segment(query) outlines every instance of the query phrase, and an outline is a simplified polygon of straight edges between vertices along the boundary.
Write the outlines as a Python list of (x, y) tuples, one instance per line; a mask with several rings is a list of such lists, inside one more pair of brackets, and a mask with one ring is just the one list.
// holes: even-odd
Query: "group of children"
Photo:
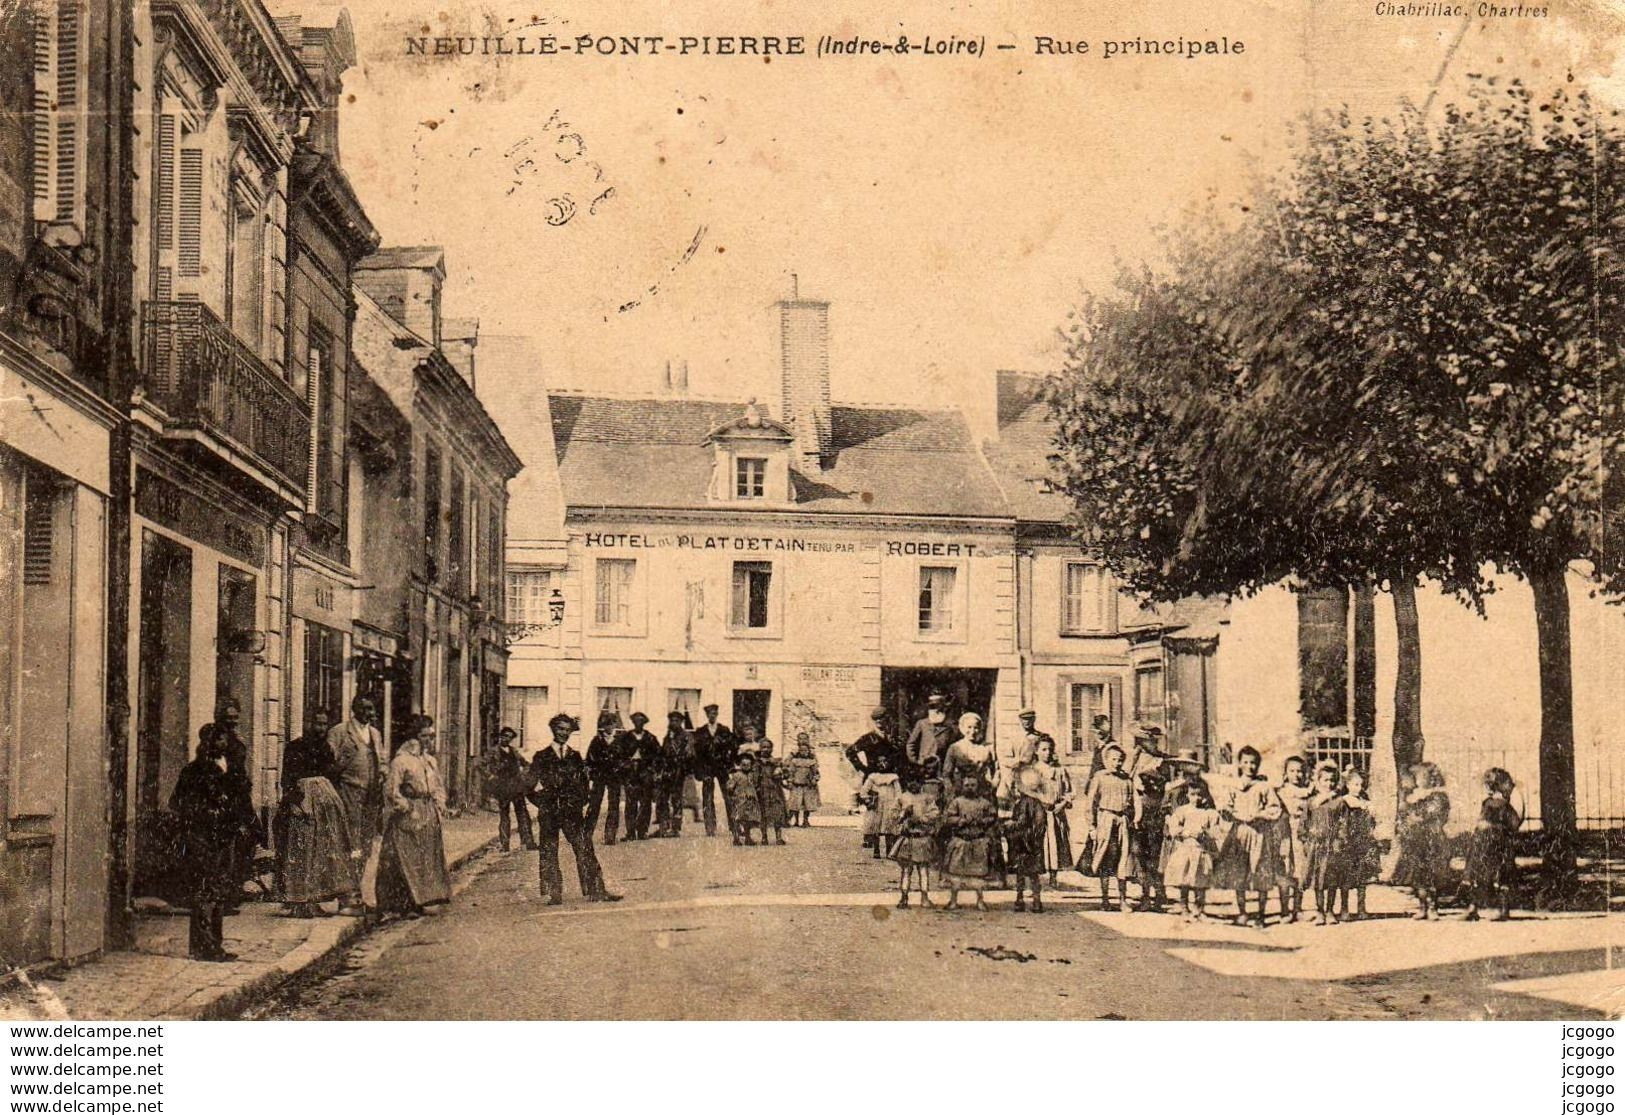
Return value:
[(762, 846), (769, 844), (768, 829), (772, 828), (774, 845), (786, 845), (782, 832), (785, 827), (809, 827), (811, 815), (820, 806), (818, 761), (807, 733), (799, 733), (795, 752), (783, 761), (773, 758), (773, 741), (764, 739), (752, 745), (742, 745), (726, 787), (728, 812), (734, 845), (756, 846), (753, 831), (760, 830)]
[[(1291, 924), (1304, 915), (1305, 896), (1313, 896), (1316, 925), (1367, 918), (1366, 890), (1380, 875), (1382, 850), (1365, 771), (1321, 761), (1312, 768), (1301, 755), (1286, 758), (1280, 783), (1272, 784), (1258, 773), (1262, 756), (1250, 746), (1238, 752), (1235, 775), (1188, 773), (1149, 796), (1124, 772), (1122, 750), (1112, 746), (1084, 797), (1091, 832), (1077, 869), (1099, 877), (1103, 908), (1112, 909), (1109, 881), (1116, 878), (1120, 902), (1126, 907), (1126, 881), (1139, 880), (1142, 907), (1161, 908), (1164, 893), (1175, 890), (1185, 920), (1206, 920), (1207, 892), (1225, 888), (1235, 893), (1235, 924), (1263, 927), (1269, 892), (1279, 892), (1280, 921)], [(1393, 882), (1410, 888), (1418, 900), (1417, 918), (1436, 918), (1439, 894), (1450, 878), (1450, 848), (1445, 831), (1450, 806), (1438, 768), (1424, 763), (1406, 777), (1397, 828), (1400, 851)], [(1467, 849), (1464, 888), (1468, 896), (1467, 920), (1478, 920), (1480, 906), (1497, 905), (1496, 921), (1509, 918), (1514, 837), (1523, 819), (1510, 800), (1515, 783), (1507, 772), (1496, 767), (1484, 775), (1486, 796)], [(1155, 828), (1163, 835), (1159, 851), (1147, 857), (1144, 833)], [(1249, 895), (1256, 897), (1256, 910), (1249, 913)]]
[[(1171, 893), (1185, 921), (1207, 920), (1207, 896), (1214, 889), (1234, 892), (1237, 925), (1264, 926), (1270, 892), (1278, 894), (1279, 922), (1292, 923), (1311, 915), (1318, 926), (1367, 918), (1367, 888), (1380, 877), (1383, 848), (1364, 770), (1288, 756), (1277, 784), (1260, 775), (1261, 754), (1249, 746), (1238, 752), (1234, 773), (1216, 773), (1151, 752), (1139, 752), (1131, 775), (1123, 748), (1113, 744), (1101, 748), (1100, 762), (1081, 803), (1087, 835), (1076, 869), (1099, 879), (1103, 909), (1127, 909), (1127, 882), (1138, 882), (1140, 909), (1163, 909)], [(991, 880), (1015, 877), (1016, 909), (1042, 910), (1041, 876), (1055, 873), (1054, 837), (1067, 801), (1056, 800), (1039, 768), (1024, 768), (994, 785), (990, 771), (973, 770), (947, 788), (930, 770), (896, 770), (881, 762), (863, 780), (865, 846), (899, 864), (899, 908), (907, 908), (914, 893), (930, 908), (931, 871), (950, 892), (946, 908), (956, 908), (961, 890), (973, 892), (977, 909), (987, 909), (984, 894)], [(1425, 763), (1406, 776), (1397, 827), (1400, 854), (1393, 881), (1412, 890), (1418, 902), (1417, 918), (1437, 918), (1438, 896), (1450, 880), (1449, 803), (1438, 768)], [(1513, 779), (1498, 767), (1485, 774), (1486, 795), (1466, 852), (1467, 920), (1478, 920), (1480, 907), (1498, 906), (1496, 921), (1509, 917), (1514, 837), (1523, 819), (1512, 802)]]

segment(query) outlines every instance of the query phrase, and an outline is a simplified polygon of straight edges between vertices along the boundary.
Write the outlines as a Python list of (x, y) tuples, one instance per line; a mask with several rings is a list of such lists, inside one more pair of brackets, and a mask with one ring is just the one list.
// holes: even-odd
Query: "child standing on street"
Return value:
[(810, 827), (810, 814), (820, 807), (819, 781), (820, 775), (818, 763), (808, 733), (797, 733), (797, 749), (784, 763), (784, 778), (787, 792), (790, 827)]
[(1016, 877), (1014, 909), (1019, 912), (1025, 911), (1024, 888), (1031, 887), (1033, 913), (1042, 913), (1041, 880), (1047, 869), (1045, 849), (1049, 817), (1048, 805), (1043, 799), (1044, 779), (1038, 770), (1029, 767), (1019, 770), (1015, 784), (1017, 795), (1004, 828), (1007, 851), (1007, 870)]
[(899, 908), (908, 908), (910, 890), (917, 883), (922, 908), (934, 906), (929, 894), (928, 870), (937, 862), (938, 836), (942, 820), (942, 809), (933, 785), (931, 793), (925, 792), (918, 771), (911, 771), (906, 777), (898, 811), (900, 833), (891, 854), (899, 866)]
[(762, 844), (767, 845), (767, 829), (772, 826), (775, 845), (786, 845), (781, 832), (788, 818), (781, 765), (773, 756), (774, 745), (772, 741), (764, 738), (759, 743), (756, 765)]
[(1470, 895), (1466, 921), (1479, 921), (1479, 908), (1495, 902), (1500, 909), (1491, 920), (1505, 921), (1510, 919), (1510, 888), (1515, 864), (1513, 839), (1522, 822), (1521, 816), (1510, 800), (1515, 784), (1509, 773), (1502, 768), (1492, 768), (1485, 772), (1483, 779), (1486, 796), (1481, 805), (1480, 817), (1473, 831), (1466, 862), (1465, 882)]
[(1301, 825), (1304, 862), (1301, 875), (1303, 885), (1314, 892), (1318, 925), (1325, 926), (1339, 919), (1335, 913), (1333, 899), (1336, 886), (1336, 866), (1343, 849), (1344, 817), (1347, 806), (1338, 788), (1338, 769), (1332, 762), (1322, 762), (1316, 766), (1314, 784)]
[[(1101, 751), (1104, 767), (1093, 776), (1085, 793), (1084, 812), (1090, 819), (1090, 837), (1088, 849), (1092, 850), (1089, 871), (1100, 880), (1102, 910), (1127, 909), (1127, 881), (1135, 875), (1132, 832), (1136, 801), (1132, 780), (1124, 770), (1125, 751), (1112, 743)], [(1111, 901), (1108, 878), (1117, 880), (1119, 903), (1115, 908)]]
[(1450, 804), (1442, 774), (1433, 763), (1420, 763), (1411, 772), (1412, 789), (1402, 800), (1398, 835), (1400, 852), (1394, 875), (1395, 885), (1410, 887), (1419, 904), (1413, 917), (1417, 919), (1438, 919), (1437, 899), (1449, 869), (1449, 854), (1445, 831), (1450, 813)]
[[(726, 790), (734, 830), (733, 844), (752, 846), (756, 843), (752, 835), (752, 828), (761, 825), (761, 815), (754, 758), (748, 751), (739, 755), (735, 768), (728, 780)], [(764, 828), (763, 833), (763, 843), (767, 842)]]
[(1184, 788), (1185, 800), (1174, 809), (1167, 820), (1167, 838), (1172, 845), (1164, 871), (1164, 883), (1167, 888), (1177, 888), (1184, 921), (1206, 921), (1205, 898), (1213, 867), (1213, 858), (1220, 830), (1221, 820), (1206, 782), (1200, 778), (1193, 778)]
[[(1335, 871), (1340, 910), (1345, 920), (1364, 920), (1367, 916), (1365, 888), (1380, 875), (1380, 851), (1376, 838), (1376, 820), (1368, 795), (1368, 778), (1358, 767), (1350, 767), (1344, 772), (1345, 803), (1343, 848), (1337, 860)], [(1349, 897), (1351, 890), (1357, 895), (1357, 912), (1351, 912)]]
[(861, 792), (868, 806), (864, 819), (865, 836), (873, 836), (873, 858), (878, 859), (890, 854), (899, 830), (899, 808), (902, 791), (898, 774), (893, 770), (890, 756), (883, 754), (876, 757), (874, 767), (864, 779)]
[(1316, 791), (1309, 783), (1307, 764), (1302, 757), (1294, 755), (1284, 760), (1282, 780), (1276, 791), (1284, 813), (1277, 827), (1278, 861), (1282, 869), (1279, 877), (1283, 922), (1296, 922), (1302, 913), (1305, 891), (1313, 888), (1309, 878), (1309, 865), (1305, 838), (1310, 802)]
[(992, 843), (998, 822), (996, 808), (990, 789), (979, 772), (972, 771), (964, 775), (944, 817), (944, 826), (948, 835), (947, 850), (942, 871), (951, 894), (945, 909), (957, 909), (959, 890), (968, 889), (975, 893), (976, 909), (984, 911), (988, 909), (984, 896), (988, 876), (993, 872)]

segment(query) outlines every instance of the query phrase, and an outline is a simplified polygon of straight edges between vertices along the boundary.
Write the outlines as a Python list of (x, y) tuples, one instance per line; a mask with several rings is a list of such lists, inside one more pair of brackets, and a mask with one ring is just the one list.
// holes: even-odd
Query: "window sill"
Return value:
[(638, 629), (614, 627), (602, 627), (594, 625), (589, 628), (589, 634), (594, 637), (617, 638), (635, 638), (646, 637), (647, 631)]
[(734, 627), (730, 626), (727, 630), (727, 637), (732, 638), (750, 640), (777, 640), (783, 638), (783, 631), (779, 628), (754, 628)]
[(945, 632), (916, 632), (913, 640), (920, 643), (935, 644), (962, 644), (968, 641), (967, 633), (958, 631), (949, 631)]
[(1059, 636), (1063, 638), (1088, 638), (1111, 637), (1118, 635), (1117, 631), (1105, 628), (1091, 630), (1079, 629), (1064, 629), (1059, 632)]

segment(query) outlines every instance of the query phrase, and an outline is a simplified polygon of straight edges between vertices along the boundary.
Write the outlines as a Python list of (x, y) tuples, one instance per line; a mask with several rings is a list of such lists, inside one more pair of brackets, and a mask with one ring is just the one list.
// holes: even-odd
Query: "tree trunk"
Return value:
[(1539, 780), (1542, 827), (1542, 896), (1544, 905), (1562, 905), (1571, 897), (1577, 883), (1577, 850), (1576, 797), (1569, 604), (1565, 566), (1560, 564), (1531, 572), (1528, 577), (1533, 593), (1537, 631), (1541, 713), (1541, 730), (1539, 744)]
[(1394, 605), (1396, 636), (1396, 665), (1392, 746), (1396, 767), (1402, 773), (1423, 760), (1424, 746), (1421, 716), (1422, 671), (1419, 625), (1414, 580), (1407, 575), (1393, 579), (1391, 591)]

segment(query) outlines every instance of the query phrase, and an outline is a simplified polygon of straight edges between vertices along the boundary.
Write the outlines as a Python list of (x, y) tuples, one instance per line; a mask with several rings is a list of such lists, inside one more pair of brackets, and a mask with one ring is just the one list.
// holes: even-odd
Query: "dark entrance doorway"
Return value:
[(768, 735), (767, 722), (771, 698), (771, 690), (755, 689), (748, 690), (736, 689), (733, 693), (733, 729), (737, 734), (745, 722), (753, 723), (764, 737)]
[(994, 724), (991, 715), (996, 690), (997, 670), (974, 668), (883, 668), (881, 672), (881, 703), (891, 716), (887, 727), (897, 739), (905, 739), (915, 722), (926, 715), (927, 698), (934, 692), (944, 693), (950, 700), (950, 719), (955, 720), (966, 711), (978, 713), (987, 724), (987, 740), (994, 740)]
[(252, 748), (255, 735), (254, 669), (256, 657), (265, 651), (265, 637), (256, 630), (256, 577), (222, 563), (218, 568), (215, 707), (217, 712), (227, 701), (235, 701), (240, 713), (239, 734)]
[(191, 754), (189, 695), (191, 672), (192, 557), (189, 549), (151, 530), (143, 530), (142, 537), (137, 694), (137, 739), (133, 889), (137, 895), (162, 894), (166, 884), (168, 838), (161, 815), (180, 772)]

